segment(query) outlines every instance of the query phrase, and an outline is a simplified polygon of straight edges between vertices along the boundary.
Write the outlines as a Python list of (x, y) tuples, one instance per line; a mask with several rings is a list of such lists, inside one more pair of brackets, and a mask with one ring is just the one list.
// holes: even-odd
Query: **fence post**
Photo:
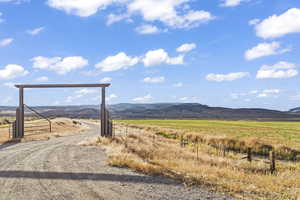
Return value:
[(12, 124), (10, 122), (9, 127), (9, 140), (11, 138), (11, 134)]
[(183, 147), (183, 135), (181, 135), (180, 140), (180, 146)]
[(199, 143), (197, 138), (196, 142), (197, 146), (197, 150), (196, 148), (197, 152), (197, 161), (199, 161)]
[(275, 160), (275, 152), (274, 151), (270, 151), (269, 153), (270, 165), (270, 169), (272, 175), (274, 173), (276, 169)]
[(250, 162), (252, 162), (252, 149), (249, 147), (247, 150), (247, 160)]
[(226, 148), (224, 144), (222, 146), (223, 157), (227, 156), (226, 155)]
[(127, 142), (127, 135), (128, 137), (127, 133), (128, 129), (128, 124), (126, 124), (126, 128), (125, 139), (125, 148), (127, 148), (128, 147)]
[(112, 133), (114, 139), (115, 137), (115, 125), (113, 121), (112, 122)]
[(13, 135), (13, 139), (18, 138), (19, 137), (20, 121), (19, 108), (16, 108), (16, 131)]
[(153, 134), (153, 140), (152, 144), (154, 147), (155, 143), (155, 134)]
[(13, 124), (12, 138), (14, 138), (16, 137), (17, 128), (16, 125), (16, 121), (14, 121)]

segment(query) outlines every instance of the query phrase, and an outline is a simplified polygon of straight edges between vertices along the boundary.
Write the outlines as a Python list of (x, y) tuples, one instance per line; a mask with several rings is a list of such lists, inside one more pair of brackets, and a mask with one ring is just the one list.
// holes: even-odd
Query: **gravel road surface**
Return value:
[(176, 181), (166, 178), (149, 176), (137, 173), (130, 170), (111, 167), (106, 164), (106, 157), (105, 152), (98, 147), (94, 147), (80, 146), (79, 143), (90, 138), (98, 135), (97, 127), (91, 124), (91, 129), (85, 133), (71, 135), (65, 137), (53, 138), (47, 141), (38, 141), (23, 143), (0, 145), (0, 199), (10, 200), (14, 199), (21, 200), (41, 200), (56, 199), (77, 200), (101, 199), (110, 200), (161, 199), (167, 199), (171, 200), (178, 199), (182, 200), (207, 199), (233, 199), (230, 197), (222, 195), (203, 189), (195, 187), (186, 187), (182, 184)]

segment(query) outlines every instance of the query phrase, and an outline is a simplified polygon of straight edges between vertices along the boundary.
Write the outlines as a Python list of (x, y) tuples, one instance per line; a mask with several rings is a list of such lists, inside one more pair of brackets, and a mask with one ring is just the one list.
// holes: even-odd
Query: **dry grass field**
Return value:
[[(221, 192), (229, 194), (241, 199), (287, 199), (298, 200), (300, 196), (300, 164), (298, 155), (300, 139), (300, 123), (294, 122), (265, 122), (229, 121), (155, 120), (142, 120), (140, 121), (118, 121), (116, 133), (113, 139), (100, 139), (90, 143), (94, 145), (104, 145), (109, 155), (109, 163), (114, 166), (131, 168), (144, 173), (164, 175), (180, 180), (188, 184), (197, 184)], [(269, 168), (268, 158), (265, 154), (267, 150), (274, 151), (277, 158), (276, 163), (276, 171), (272, 174)], [(247, 154), (243, 151), (247, 147), (251, 147), (254, 152), (252, 163), (243, 158)], [(182, 138), (188, 143), (184, 147), (180, 145)], [(226, 147), (225, 151), (218, 147)]]
[(217, 136), (234, 138), (239, 139), (248, 139), (257, 138), (265, 141), (272, 144), (281, 144), (300, 149), (300, 122), (283, 122), (275, 121), (277, 122), (245, 121), (232, 121), (210, 120), (129, 120), (127, 121), (122, 121), (124, 123), (149, 126), (156, 126), (166, 128), (181, 130), (191, 133), (191, 132), (195, 132), (199, 135)]
[[(83, 125), (79, 121), (66, 118), (56, 118), (51, 120), (52, 124), (52, 131), (50, 132), (49, 130), (48, 123), (44, 120), (33, 118), (26, 118), (25, 121), (25, 127), (29, 127), (25, 129), (25, 137), (21, 140), (24, 141), (43, 140), (48, 139), (52, 137), (58, 137), (70, 134), (78, 133), (83, 131), (87, 129), (87, 126)], [(9, 123), (16, 119), (13, 118), (5, 117), (1, 117), (3, 118), (0, 118), (0, 144), (3, 143), (11, 141), (9, 133), (9, 129), (10, 127)]]

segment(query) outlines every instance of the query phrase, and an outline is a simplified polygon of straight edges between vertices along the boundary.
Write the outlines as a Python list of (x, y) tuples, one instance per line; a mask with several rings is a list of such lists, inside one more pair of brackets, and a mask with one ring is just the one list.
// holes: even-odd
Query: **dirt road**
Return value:
[(153, 177), (140, 174), (127, 169), (114, 168), (107, 165), (105, 153), (98, 147), (92, 147), (80, 146), (79, 143), (98, 134), (94, 125), (90, 125), (92, 129), (85, 133), (69, 136), (51, 139), (47, 141), (40, 141), (6, 145), (0, 145), (0, 199), (34, 200), (61, 199), (103, 199), (107, 200), (120, 199), (130, 200), (139, 199), (185, 199), (189, 200), (196, 199), (232, 199), (225, 196), (216, 194), (205, 189), (186, 187), (176, 181), (160, 177)]

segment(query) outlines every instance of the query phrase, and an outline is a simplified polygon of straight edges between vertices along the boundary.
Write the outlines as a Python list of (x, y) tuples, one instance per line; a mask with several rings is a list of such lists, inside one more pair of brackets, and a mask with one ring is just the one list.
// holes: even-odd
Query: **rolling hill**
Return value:
[[(296, 108), (286, 112), (273, 110), (254, 108), (244, 108), (236, 109), (220, 107), (212, 107), (196, 103), (166, 103), (144, 104), (138, 104), (120, 103), (122, 104), (109, 105), (108, 107), (113, 119), (165, 119), (167, 118), (176, 119), (186, 118), (195, 119), (265, 119), (290, 120), (300, 118), (300, 108)], [(99, 118), (100, 113), (99, 110), (99, 106), (93, 105), (88, 105), (84, 106), (48, 106), (34, 107), (38, 112), (48, 117), (59, 117), (82, 118), (91, 118), (95, 119)], [(15, 107), (0, 107), (0, 116), (15, 116)], [(28, 110), (26, 110), (26, 115), (29, 116), (34, 115)]]
[(289, 112), (294, 113), (300, 113), (300, 107), (296, 107), (298, 108), (294, 108), (290, 110), (289, 111)]

